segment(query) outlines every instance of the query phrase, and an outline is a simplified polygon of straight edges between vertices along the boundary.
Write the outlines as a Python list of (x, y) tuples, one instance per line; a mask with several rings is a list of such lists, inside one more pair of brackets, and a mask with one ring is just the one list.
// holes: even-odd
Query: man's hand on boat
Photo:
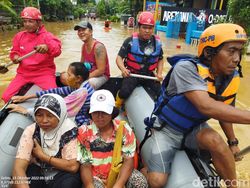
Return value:
[(39, 44), (41, 45), (37, 45), (35, 48), (35, 49), (38, 53), (42, 53), (43, 54), (48, 52), (48, 46), (45, 44)]
[(19, 105), (15, 104), (9, 104), (7, 107), (7, 109), (10, 109), (10, 112), (15, 112), (20, 113), (24, 115), (27, 115), (28, 113), (27, 109)]
[(230, 149), (234, 156), (236, 162), (237, 161), (241, 161), (243, 158), (243, 156), (242, 155), (238, 155), (236, 154), (240, 152), (240, 148), (237, 146), (230, 146)]

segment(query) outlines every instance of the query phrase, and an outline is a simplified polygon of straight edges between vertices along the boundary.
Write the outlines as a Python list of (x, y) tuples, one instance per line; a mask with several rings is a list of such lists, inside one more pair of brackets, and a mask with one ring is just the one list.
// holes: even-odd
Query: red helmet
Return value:
[(42, 15), (40, 11), (41, 10), (36, 9), (38, 8), (32, 7), (26, 7), (26, 9), (25, 7), (21, 13), (21, 18), (28, 19), (38, 20), (42, 20)]
[(143, 12), (139, 15), (138, 22), (139, 24), (144, 25), (149, 25), (154, 26), (155, 22), (154, 20), (154, 16), (151, 12), (145, 11)]

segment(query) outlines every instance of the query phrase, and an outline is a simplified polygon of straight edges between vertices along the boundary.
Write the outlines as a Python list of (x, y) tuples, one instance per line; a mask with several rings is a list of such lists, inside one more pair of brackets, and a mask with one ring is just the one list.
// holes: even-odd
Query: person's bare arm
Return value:
[(40, 159), (40, 160), (49, 164), (52, 166), (54, 166), (56, 169), (72, 173), (76, 173), (78, 170), (80, 165), (77, 161), (76, 159), (66, 160), (66, 159), (51, 157), (45, 153), (43, 151), (41, 147), (37, 141), (35, 139), (34, 142), (34, 147), (32, 151), (32, 154), (36, 157)]
[(116, 181), (116, 182), (113, 187), (115, 188), (119, 188), (124, 187), (128, 179), (131, 175), (133, 170), (133, 158), (124, 158), (124, 159), (120, 172)]
[(121, 56), (117, 55), (116, 62), (117, 65), (120, 70), (121, 70), (123, 78), (124, 77), (128, 77), (130, 73), (130, 71), (125, 67), (123, 58)]
[(228, 140), (235, 140), (236, 138), (233, 128), (233, 124), (232, 123), (224, 122), (221, 121), (219, 122), (222, 129), (226, 136)]
[(19, 105), (15, 104), (9, 104), (7, 107), (7, 109), (10, 109), (10, 112), (16, 112), (24, 115), (28, 115), (28, 110), (25, 108)]
[(105, 72), (106, 67), (106, 63), (107, 53), (104, 45), (100, 43), (96, 45), (95, 50), (94, 49), (96, 63), (97, 69), (90, 73), (89, 77), (91, 78), (94, 77), (102, 76)]
[(13, 184), (12, 188), (29, 188), (28, 180), (26, 175), (26, 171), (29, 164), (29, 161), (22, 159), (16, 159), (14, 163), (14, 165), (12, 175)]
[(157, 72), (156, 77), (157, 77), (159, 81), (163, 80), (163, 74), (162, 76), (163, 66), (164, 62), (162, 58), (161, 60), (159, 60), (157, 68)]
[(223, 122), (237, 123), (244, 124), (250, 124), (250, 111), (243, 110), (237, 109), (229, 105), (224, 104), (223, 102), (217, 101), (212, 98), (208, 95), (207, 91), (202, 91), (198, 90), (200, 91), (191, 91), (184, 93), (184, 95), (198, 110), (198, 111), (207, 116), (211, 118), (213, 118)]
[(18, 103), (23, 102), (27, 100), (32, 98), (36, 98), (37, 97), (36, 94), (29, 94), (31, 95), (19, 96), (14, 96), (11, 98), (13, 102), (14, 103)]
[(80, 172), (81, 180), (83, 183), (85, 188), (94, 188), (93, 180), (92, 169), (91, 164), (82, 164), (80, 167)]
[[(236, 137), (234, 132), (233, 125), (232, 123), (225, 122), (221, 122), (221, 121), (219, 122), (222, 129), (227, 138), (227, 140), (234, 141), (236, 140)], [(232, 145), (234, 146), (229, 146), (230, 149), (234, 155), (234, 156), (236, 156), (235, 154), (239, 153), (240, 151), (239, 147), (236, 145)], [(239, 157), (235, 157), (236, 162), (237, 161), (242, 160), (243, 157), (241, 156), (237, 156)]]

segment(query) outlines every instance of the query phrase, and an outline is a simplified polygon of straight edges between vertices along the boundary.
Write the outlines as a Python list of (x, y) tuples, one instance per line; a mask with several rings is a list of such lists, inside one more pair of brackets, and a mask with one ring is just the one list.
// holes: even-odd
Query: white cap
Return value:
[(115, 106), (115, 100), (111, 92), (107, 90), (101, 89), (103, 90), (98, 90), (93, 93), (90, 100), (90, 109), (89, 113), (96, 112), (96, 111), (100, 111), (104, 112), (108, 114), (112, 114), (114, 106)]

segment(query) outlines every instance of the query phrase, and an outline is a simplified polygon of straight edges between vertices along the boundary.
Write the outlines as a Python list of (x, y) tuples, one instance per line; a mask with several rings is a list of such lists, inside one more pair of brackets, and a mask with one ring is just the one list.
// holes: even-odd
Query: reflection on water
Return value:
[[(82, 42), (78, 38), (75, 31), (73, 29), (73, 25), (78, 22), (72, 21), (73, 22), (50, 23), (46, 23), (47, 30), (51, 32), (62, 40), (62, 54), (56, 59), (57, 71), (65, 71), (70, 63), (76, 61), (80, 61), (80, 53)], [(125, 28), (118, 23), (112, 23), (112, 29), (106, 30), (104, 28), (103, 22), (93, 21), (94, 37), (104, 43), (107, 49), (110, 62), (111, 72), (112, 76), (120, 74), (120, 73), (115, 63), (115, 59), (119, 49), (126, 37), (130, 36), (135, 31), (132, 29)], [(250, 58), (246, 59), (246, 57), (242, 62), (244, 78), (242, 80), (238, 96), (237, 107), (244, 109), (250, 109), (250, 90), (249, 86), (250, 78)], [(192, 46), (186, 45), (183, 41), (174, 39), (166, 39), (164, 32), (159, 34), (163, 42), (164, 55), (165, 57), (181, 53), (189, 53), (196, 54), (197, 48)], [(8, 56), (11, 46), (11, 42), (13, 37), (17, 31), (4, 32), (0, 32), (0, 64), (9, 62)], [(250, 125), (235, 125), (236, 134), (240, 142), (240, 148), (243, 148), (249, 145), (249, 141)], [(237, 170), (239, 178), (250, 180), (249, 173), (250, 175), (250, 154), (244, 157), (243, 162), (237, 162)], [(9, 67), (10, 71), (3, 75), (0, 75), (0, 96), (15, 74), (16, 65)], [(211, 125), (223, 135), (216, 121), (210, 120)], [(169, 68), (169, 65), (166, 62), (164, 69), (166, 73)], [(181, 48), (176, 48), (178, 44)], [(250, 181), (247, 187), (250, 187)]]

